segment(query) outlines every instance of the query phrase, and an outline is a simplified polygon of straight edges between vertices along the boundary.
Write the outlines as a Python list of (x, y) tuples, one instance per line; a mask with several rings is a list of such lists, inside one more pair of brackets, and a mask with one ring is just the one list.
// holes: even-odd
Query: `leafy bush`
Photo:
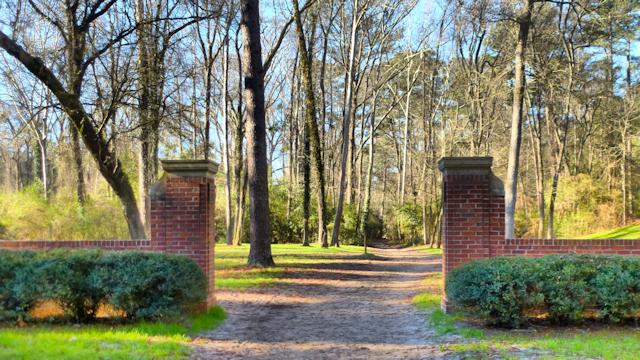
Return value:
[(26, 251), (14, 251), (0, 250), (0, 320), (9, 320), (24, 317), (35, 304), (42, 301), (53, 301), (60, 305), (66, 315), (76, 321), (85, 322), (94, 319), (100, 304), (107, 304), (115, 310), (122, 311), (126, 317), (151, 319), (177, 317), (201, 303), (206, 298), (206, 279), (204, 273), (193, 260), (181, 256), (157, 253), (139, 252), (106, 252), (95, 250), (59, 250), (37, 253)]
[(594, 301), (594, 297), (592, 280), (595, 274), (597, 262), (605, 259), (587, 255), (583, 256), (569, 255), (554, 255), (537, 259), (536, 262), (540, 267), (535, 277), (537, 284), (537, 289), (543, 296), (543, 305), (547, 312), (550, 320), (557, 323), (577, 322)]
[[(353, 204), (344, 204), (343, 209), (343, 215), (341, 224), (340, 229), (340, 240), (342, 244), (353, 245), (362, 244), (362, 237), (358, 233), (359, 221), (360, 221), (358, 212), (357, 211), (357, 207)], [(335, 217), (334, 222), (335, 224)]]
[(600, 264), (593, 282), (597, 306), (600, 311), (600, 316), (610, 323), (617, 323), (627, 318), (637, 317), (640, 310), (640, 262), (633, 258), (624, 258), (620, 261), (608, 262)]
[[(279, 243), (302, 242), (302, 226), (303, 222), (302, 197), (302, 193), (297, 194), (291, 199), (290, 210), (288, 214), (287, 209), (288, 197), (286, 185), (273, 185), (270, 190), (270, 223), (272, 242)], [(309, 219), (310, 231), (312, 234), (316, 231), (317, 217), (313, 216)], [(312, 197), (310, 202), (311, 208), (311, 214), (315, 215), (315, 211), (313, 207), (315, 203), (315, 197)], [(310, 238), (313, 242), (314, 237)]]
[(535, 267), (533, 260), (526, 258), (496, 258), (472, 262), (457, 268), (447, 275), (446, 291), (448, 300), (456, 307), (492, 325), (498, 325), (519, 326), (526, 322), (525, 310), (535, 306), (540, 296), (530, 297), (532, 289), (535, 285), (535, 280), (530, 276)]
[(192, 310), (192, 306), (196, 305), (206, 298), (206, 279), (200, 267), (193, 261), (187, 257), (155, 253), (129, 252), (120, 253), (114, 252), (103, 255), (98, 262), (92, 277), (99, 288), (105, 289), (107, 303), (116, 309), (123, 311), (129, 318), (171, 318)]
[(29, 309), (35, 304), (35, 302), (25, 301), (18, 299), (15, 291), (17, 270), (22, 268), (34, 258), (35, 253), (24, 251), (17, 252), (7, 251), (0, 251), (0, 321), (15, 319), (19, 317), (24, 317)]
[(448, 298), (453, 307), (488, 324), (515, 327), (521, 326), (533, 316), (545, 314), (550, 321), (558, 323), (573, 323), (581, 321), (590, 314), (594, 314), (603, 321), (613, 323), (640, 316), (640, 258), (609, 255), (550, 255), (539, 258), (505, 257), (475, 261), (461, 266), (453, 270), (447, 277), (446, 289)]
[(366, 220), (365, 225), (365, 232), (368, 239), (372, 240), (381, 239), (383, 236), (384, 227), (381, 218), (376, 214), (372, 211), (370, 211)]
[(105, 289), (99, 287), (91, 281), (91, 276), (95, 266), (95, 259), (100, 258), (100, 252), (93, 250), (72, 251), (64, 250), (56, 250), (40, 253), (35, 256), (18, 271), (16, 278), (15, 291), (21, 302), (28, 304), (32, 304), (40, 301), (49, 300), (57, 302), (67, 314), (77, 321), (86, 321), (94, 318), (99, 306), (105, 295)]
[(420, 237), (422, 230), (422, 207), (416, 203), (405, 203), (396, 209), (395, 212), (396, 220), (398, 223), (400, 235), (404, 243), (415, 245), (420, 241)]

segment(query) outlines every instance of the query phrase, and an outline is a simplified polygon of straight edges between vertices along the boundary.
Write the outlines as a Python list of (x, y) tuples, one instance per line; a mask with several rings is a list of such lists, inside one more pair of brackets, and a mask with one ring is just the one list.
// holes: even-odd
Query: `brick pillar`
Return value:
[[(461, 264), (477, 259), (495, 256), (499, 253), (504, 240), (504, 192), (502, 182), (491, 171), (492, 157), (446, 157), (439, 160), (438, 164), (443, 176), (443, 210), (442, 227), (443, 249), (443, 277), (445, 281), (448, 272)], [(443, 309), (446, 309), (446, 293), (443, 297)]]
[(215, 304), (214, 289), (214, 256), (215, 234), (214, 216), (215, 204), (215, 175), (217, 171), (217, 164), (207, 160), (162, 160), (161, 164), (165, 174), (151, 189), (150, 226), (152, 247), (160, 251), (188, 256), (197, 262), (203, 269), (207, 277), (207, 294), (206, 307)]

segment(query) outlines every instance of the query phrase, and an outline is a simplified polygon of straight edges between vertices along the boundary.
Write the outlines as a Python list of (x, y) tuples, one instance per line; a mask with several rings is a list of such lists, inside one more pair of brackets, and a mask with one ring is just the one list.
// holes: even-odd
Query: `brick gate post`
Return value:
[(204, 271), (207, 277), (207, 294), (206, 307), (215, 304), (214, 287), (215, 203), (215, 175), (217, 171), (217, 164), (207, 160), (162, 160), (161, 164), (165, 174), (152, 188), (150, 192), (150, 227), (152, 247), (158, 251), (188, 256), (198, 263)]
[[(446, 283), (447, 273), (457, 266), (473, 260), (495, 256), (500, 253), (499, 249), (504, 242), (504, 193), (502, 181), (491, 172), (492, 157), (445, 157), (437, 162), (443, 176), (443, 191), (442, 195), (443, 207), (442, 227), (443, 259), (443, 278)], [(443, 297), (442, 308), (447, 311), (446, 292)]]

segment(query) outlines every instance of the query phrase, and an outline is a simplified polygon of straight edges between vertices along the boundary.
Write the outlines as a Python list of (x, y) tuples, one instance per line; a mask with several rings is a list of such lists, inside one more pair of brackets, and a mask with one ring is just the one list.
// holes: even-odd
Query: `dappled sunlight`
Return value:
[(278, 303), (301, 304), (317, 304), (329, 300), (329, 297), (315, 296), (303, 296), (291, 294), (274, 294), (272, 293), (268, 294), (246, 290), (247, 291), (242, 291), (241, 295), (234, 291), (221, 291), (216, 294), (216, 300), (224, 302), (257, 303)]
[[(282, 272), (265, 286), (217, 292), (218, 301), (229, 311), (229, 320), (218, 330), (201, 335), (210, 340), (197, 343), (199, 358), (242, 358), (246, 357), (281, 358), (301, 358), (317, 356), (340, 357), (347, 348), (350, 355), (359, 353), (353, 349), (362, 349), (362, 354), (379, 358), (398, 357), (415, 358), (426, 352), (434, 353), (433, 334), (421, 312), (412, 305), (412, 299), (423, 286), (423, 279), (440, 270), (439, 258), (411, 250), (371, 249), (376, 256), (369, 259), (353, 258), (353, 254), (322, 254), (323, 249), (315, 249), (322, 255), (316, 258), (310, 253), (297, 255), (289, 253), (280, 261), (275, 258)], [(222, 270), (223, 276), (255, 276), (254, 270), (244, 267)], [(304, 262), (296, 262), (299, 256)]]

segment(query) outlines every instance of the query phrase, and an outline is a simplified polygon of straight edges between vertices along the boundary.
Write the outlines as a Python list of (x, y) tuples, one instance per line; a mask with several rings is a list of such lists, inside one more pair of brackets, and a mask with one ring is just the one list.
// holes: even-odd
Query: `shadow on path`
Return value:
[(441, 351), (439, 341), (428, 324), (424, 313), (413, 306), (410, 299), (425, 288), (421, 285), (422, 279), (441, 270), (440, 257), (405, 249), (371, 249), (376, 257), (369, 259), (338, 255), (322, 256), (330, 261), (313, 264), (297, 264), (289, 269), (276, 286), (242, 291), (219, 291), (216, 296), (229, 315), (224, 325), (194, 341), (197, 348), (193, 358), (210, 359), (333, 359), (337, 358), (362, 359), (418, 359), (451, 357)]

